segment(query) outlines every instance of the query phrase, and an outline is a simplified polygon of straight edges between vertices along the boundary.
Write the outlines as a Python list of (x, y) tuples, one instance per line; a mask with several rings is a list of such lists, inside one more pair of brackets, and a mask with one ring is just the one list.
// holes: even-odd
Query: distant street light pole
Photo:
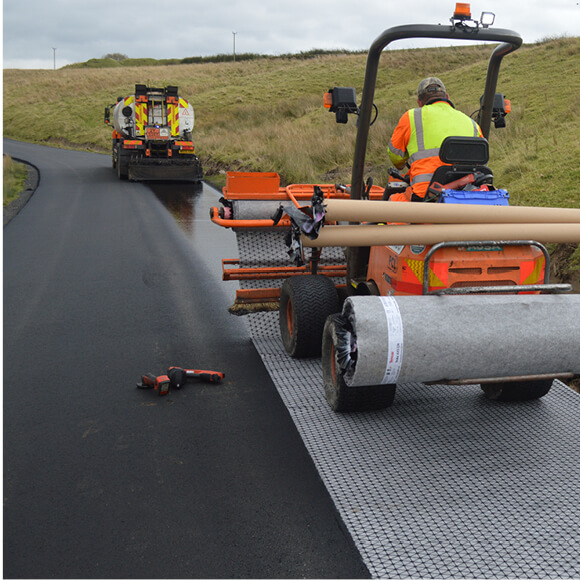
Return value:
[(232, 32), (233, 36), (233, 60), (235, 63), (236, 55), (236, 46), (235, 44), (236, 40), (236, 36), (237, 32)]
[(57, 48), (53, 47), (53, 67), (55, 71), (56, 69), (56, 49)]

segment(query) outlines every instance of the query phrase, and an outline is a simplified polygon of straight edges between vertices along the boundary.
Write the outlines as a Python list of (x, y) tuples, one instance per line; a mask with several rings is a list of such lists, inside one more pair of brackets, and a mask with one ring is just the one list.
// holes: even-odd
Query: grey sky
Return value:
[[(341, 48), (364, 51), (384, 29), (403, 24), (448, 24), (455, 6), (455, 1), (409, 0), (331, 0), (325, 2), (310, 0), (182, 0), (176, 3), (154, 0), (3, 0), (3, 68), (53, 68), (53, 57), (56, 56), (56, 67), (101, 57), (108, 53), (122, 53), (130, 57), (175, 58), (232, 53), (235, 31), (236, 53), (285, 54), (311, 50)], [(496, 16), (494, 27), (511, 29), (521, 34), (526, 44), (554, 36), (580, 36), (580, 1), (574, 0), (481, 0), (471, 3), (472, 17), (478, 20), (482, 11), (494, 12)], [(389, 45), (392, 49), (428, 46), (428, 41), (399, 42)]]

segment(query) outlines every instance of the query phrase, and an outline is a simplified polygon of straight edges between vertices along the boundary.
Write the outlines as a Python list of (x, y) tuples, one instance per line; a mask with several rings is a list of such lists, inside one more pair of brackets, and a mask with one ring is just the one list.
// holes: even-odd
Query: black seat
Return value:
[[(438, 199), (444, 186), (465, 178), (476, 186), (493, 183), (493, 173), (486, 165), (489, 159), (489, 146), (486, 139), (478, 137), (449, 136), (442, 142), (439, 153), (439, 157), (444, 164), (436, 169), (429, 184), (427, 192), (424, 198), (413, 195), (412, 201), (432, 201)], [(461, 187), (467, 183), (461, 183), (456, 186)], [(469, 176), (473, 176), (472, 182)]]

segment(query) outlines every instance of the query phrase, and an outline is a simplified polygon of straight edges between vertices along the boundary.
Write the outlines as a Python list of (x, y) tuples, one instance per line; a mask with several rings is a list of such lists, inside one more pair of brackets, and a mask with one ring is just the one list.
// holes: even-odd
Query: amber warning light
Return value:
[(356, 92), (354, 87), (334, 87), (324, 94), (324, 100), (323, 98), (324, 107), (336, 114), (336, 121), (339, 123), (347, 123), (348, 119), (348, 114), (352, 113), (358, 115), (359, 111), (356, 101)]
[(332, 106), (333, 102), (332, 93), (328, 92), (324, 94), (324, 96), (323, 103), (325, 108), (330, 109)]
[(456, 3), (455, 11), (453, 17), (454, 19), (463, 20), (470, 20), (471, 18), (470, 3)]

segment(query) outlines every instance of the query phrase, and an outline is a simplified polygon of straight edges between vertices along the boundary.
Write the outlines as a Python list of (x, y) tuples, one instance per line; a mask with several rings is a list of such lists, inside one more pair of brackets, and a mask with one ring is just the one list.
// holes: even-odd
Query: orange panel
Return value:
[[(501, 249), (468, 247), (446, 247), (434, 253), (430, 261), (429, 291), (450, 287), (501, 285), (516, 285), (524, 283), (540, 283), (543, 279), (543, 255), (537, 248), (526, 246), (505, 246)], [(431, 246), (418, 246), (377, 246), (371, 248), (367, 279), (376, 283), (382, 296), (391, 292), (397, 295), (408, 294), (422, 294), (425, 255)]]
[(280, 178), (278, 174), (274, 172), (268, 172), (264, 173), (256, 172), (227, 172), (226, 185), (229, 194), (246, 193), (256, 193), (261, 194), (278, 193), (280, 185)]

